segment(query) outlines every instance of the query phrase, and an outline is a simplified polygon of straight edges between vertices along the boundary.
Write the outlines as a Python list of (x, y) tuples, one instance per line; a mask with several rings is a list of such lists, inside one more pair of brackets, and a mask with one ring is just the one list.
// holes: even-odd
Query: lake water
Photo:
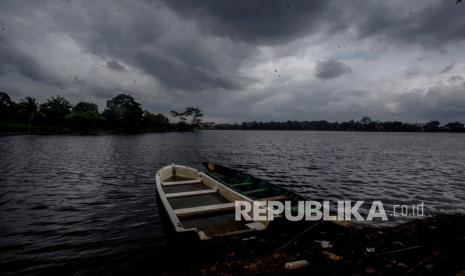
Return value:
[(176, 163), (201, 168), (201, 161), (210, 160), (236, 168), (285, 186), (316, 200), (382, 200), (388, 212), (392, 204), (408, 204), (424, 202), (426, 212), (465, 212), (465, 134), (439, 133), (389, 133), (282, 131), (204, 131), (193, 133), (167, 133), (126, 136), (18, 136), (0, 137), (0, 272), (16, 271), (22, 273), (42, 271), (54, 272), (103, 273), (128, 270), (142, 264), (156, 270), (158, 258), (166, 247), (165, 226), (161, 222), (156, 196), (154, 175), (157, 169), (167, 164)]

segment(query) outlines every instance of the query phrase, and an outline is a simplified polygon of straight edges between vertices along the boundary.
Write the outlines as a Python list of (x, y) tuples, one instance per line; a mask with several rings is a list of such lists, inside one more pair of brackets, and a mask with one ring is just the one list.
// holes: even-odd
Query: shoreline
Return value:
[(283, 131), (302, 132), (308, 131), (317, 132), (349, 132), (353, 133), (357, 132), (366, 133), (465, 133), (465, 129), (464, 131), (408, 131), (404, 130), (400, 131), (390, 131), (368, 130), (333, 130), (327, 129), (329, 130), (307, 129), (202, 129), (200, 130), (213, 131), (274, 131), (279, 132)]
[[(187, 272), (207, 275), (220, 274), (265, 274), (280, 275), (292, 272), (284, 266), (297, 261), (304, 266), (297, 270), (299, 273), (332, 275), (352, 273), (357, 275), (412, 274), (426, 274), (445, 273), (451, 275), (465, 271), (465, 222), (465, 214), (441, 215), (419, 219), (394, 226), (375, 226), (352, 224), (339, 225), (329, 222), (323, 222), (315, 226), (301, 225), (294, 227), (282, 225), (262, 235), (257, 235), (252, 239), (233, 239), (225, 243), (213, 241), (202, 250), (203, 257), (199, 257), (199, 252), (193, 252), (197, 257), (187, 254), (182, 258), (193, 261), (181, 267), (166, 266), (162, 272), (171, 276)], [(172, 248), (179, 253), (179, 248)], [(302, 231), (308, 231), (299, 236)]]
[(446, 133), (457, 134), (461, 134), (465, 133), (465, 132), (434, 131), (373, 131), (365, 130), (361, 131), (357, 130), (290, 130), (257, 129), (256, 130), (246, 129), (248, 130), (240, 129), (200, 129), (196, 130), (185, 131), (179, 130), (163, 130), (151, 131), (133, 132), (111, 131), (101, 131), (89, 133), (69, 132), (34, 132), (29, 134), (24, 132), (0, 132), (0, 137), (5, 136), (19, 136), (38, 135), (42, 135), (47, 136), (47, 135), (70, 136), (89, 136), (112, 135), (140, 135), (154, 133), (188, 133), (204, 131), (261, 131), (284, 132), (339, 132), (362, 133), (426, 133), (430, 134), (433, 133), (442, 134)]
[(35, 135), (40, 136), (47, 136), (51, 135), (64, 136), (95, 136), (118, 135), (140, 135), (154, 133), (161, 133), (184, 132), (189, 133), (197, 131), (195, 130), (191, 131), (169, 130), (160, 130), (158, 131), (150, 131), (136, 132), (132, 133), (130, 132), (108, 131), (103, 131), (87, 133), (71, 132), (35, 132), (30, 134), (22, 132), (0, 132), (0, 137), (5, 136), (31, 136)]

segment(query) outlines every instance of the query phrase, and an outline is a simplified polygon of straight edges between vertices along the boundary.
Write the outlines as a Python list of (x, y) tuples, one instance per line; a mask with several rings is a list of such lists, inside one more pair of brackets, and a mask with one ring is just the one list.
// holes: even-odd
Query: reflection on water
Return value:
[(169, 133), (126, 136), (24, 136), (0, 137), (0, 271), (19, 271), (24, 273), (44, 269), (84, 272), (106, 272), (127, 269), (142, 263), (154, 265), (166, 246), (165, 234), (155, 196), (155, 171), (163, 165), (177, 163), (201, 168), (201, 161), (212, 160), (289, 187), (315, 200), (381, 200), (386, 204), (425, 202), (428, 214), (439, 211), (465, 211), (465, 135), (440, 133), (399, 133), (244, 131), (204, 131), (196, 133)]

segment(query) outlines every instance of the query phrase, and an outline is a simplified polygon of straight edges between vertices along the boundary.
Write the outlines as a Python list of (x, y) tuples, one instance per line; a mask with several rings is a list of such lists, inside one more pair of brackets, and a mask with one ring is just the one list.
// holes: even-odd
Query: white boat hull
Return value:
[(236, 201), (246, 201), (253, 202), (251, 199), (235, 191), (197, 169), (173, 164), (162, 168), (156, 173), (156, 179), (157, 191), (161, 202), (176, 232), (180, 233), (187, 232), (195, 232), (201, 240), (205, 240), (215, 237), (224, 236), (263, 230), (268, 227), (268, 222), (251, 221), (236, 221), (234, 216)]

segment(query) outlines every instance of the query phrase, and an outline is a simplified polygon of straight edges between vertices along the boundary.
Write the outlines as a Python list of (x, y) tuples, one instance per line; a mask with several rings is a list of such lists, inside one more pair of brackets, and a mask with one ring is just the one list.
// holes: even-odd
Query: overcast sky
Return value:
[(41, 102), (58, 94), (66, 97), (73, 103), (80, 101), (96, 102), (103, 109), (107, 100), (120, 93), (129, 93), (149, 111), (163, 113), (190, 105), (201, 107), (209, 121), (238, 122), (249, 120), (351, 120), (367, 116), (380, 120), (424, 121), (434, 119), (442, 121), (465, 120), (465, 3), (456, 4), (456, 0), (318, 1), (277, 1), (269, 0), (225, 1), (221, 0), (199, 1), (41, 1), (1, 0), (0, 8), (0, 91), (5, 91), (16, 101), (26, 96), (33, 96)]

